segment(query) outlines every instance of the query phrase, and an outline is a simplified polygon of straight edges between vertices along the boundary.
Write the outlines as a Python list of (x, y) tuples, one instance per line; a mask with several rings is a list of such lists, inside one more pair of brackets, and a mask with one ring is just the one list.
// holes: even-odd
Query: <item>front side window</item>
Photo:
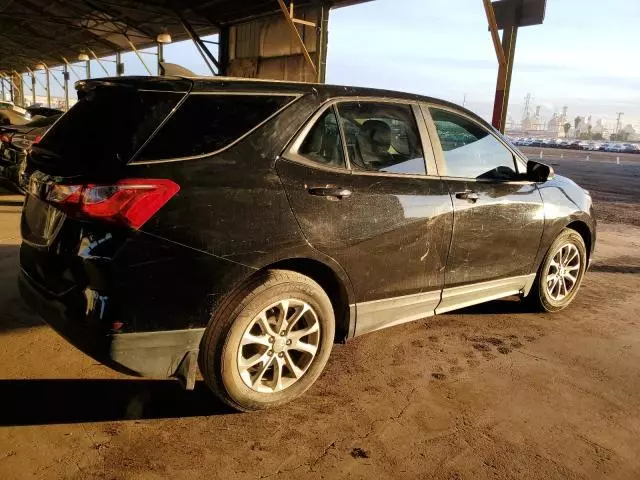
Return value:
[(496, 138), (480, 125), (465, 117), (451, 112), (430, 107), (430, 112), (433, 119), (443, 152), (446, 166), (445, 176), (484, 179), (509, 180), (515, 178), (517, 174), (513, 154)]
[(338, 167), (344, 167), (344, 157), (342, 144), (336, 116), (333, 108), (328, 108), (308, 133), (304, 141), (298, 150), (298, 153), (306, 158), (323, 165)]
[(349, 158), (353, 170), (399, 174), (426, 175), (425, 161), (418, 128), (411, 105), (379, 102), (345, 102), (339, 104), (338, 110), (346, 141)]

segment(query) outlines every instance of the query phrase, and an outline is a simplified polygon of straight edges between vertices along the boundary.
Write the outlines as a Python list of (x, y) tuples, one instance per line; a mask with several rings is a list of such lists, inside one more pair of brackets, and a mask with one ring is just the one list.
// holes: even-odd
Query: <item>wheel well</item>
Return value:
[(325, 291), (329, 297), (334, 311), (336, 324), (335, 335), (335, 340), (339, 342), (343, 341), (348, 337), (350, 316), (347, 291), (343, 283), (331, 268), (324, 264), (318, 261), (309, 259), (288, 259), (270, 265), (264, 269), (282, 269), (294, 271), (304, 275), (316, 281)]
[(587, 258), (589, 258), (591, 253), (591, 233), (589, 228), (585, 222), (579, 221), (575, 221), (566, 226), (566, 228), (572, 229), (580, 234), (585, 244), (587, 252)]

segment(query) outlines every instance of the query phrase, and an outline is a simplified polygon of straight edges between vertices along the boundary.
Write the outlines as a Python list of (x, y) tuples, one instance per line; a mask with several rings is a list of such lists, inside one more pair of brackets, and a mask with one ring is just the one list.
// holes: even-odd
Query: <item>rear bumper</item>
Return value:
[(176, 375), (183, 361), (197, 355), (201, 338), (204, 332), (204, 328), (120, 334), (111, 333), (96, 325), (91, 324), (80, 314), (72, 312), (66, 305), (62, 296), (56, 296), (38, 285), (22, 270), (19, 279), (19, 290), (26, 303), (51, 326), (54, 330), (87, 355), (117, 371), (127, 374), (158, 378), (164, 378)]

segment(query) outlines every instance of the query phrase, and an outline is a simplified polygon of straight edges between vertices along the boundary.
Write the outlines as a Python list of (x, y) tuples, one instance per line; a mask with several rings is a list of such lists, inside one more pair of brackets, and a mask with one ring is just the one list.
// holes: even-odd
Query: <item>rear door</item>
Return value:
[(442, 312), (488, 299), (517, 293), (533, 281), (532, 273), (544, 225), (544, 215), (542, 198), (535, 184), (524, 177), (526, 165), (506, 144), (484, 126), (464, 113), (442, 107), (432, 106), (425, 112), (429, 126), (433, 129), (438, 167), (452, 200), (454, 208), (453, 235), (445, 272), (445, 287), (441, 304), (436, 312)]
[(340, 263), (347, 272), (355, 290), (357, 314), (356, 335), (396, 323), (417, 319), (432, 313), (439, 300), (444, 277), (443, 271), (452, 228), (452, 207), (448, 193), (437, 176), (432, 152), (418, 107), (409, 103), (375, 101), (345, 101), (325, 106), (320, 110), (277, 164), (277, 168), (300, 226), (311, 245)]

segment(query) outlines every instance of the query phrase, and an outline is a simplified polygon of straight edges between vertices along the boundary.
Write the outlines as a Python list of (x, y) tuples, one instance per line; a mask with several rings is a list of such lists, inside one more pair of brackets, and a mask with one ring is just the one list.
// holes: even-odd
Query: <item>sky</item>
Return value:
[[(376, 0), (369, 3), (331, 11), (327, 79), (331, 83), (374, 86), (418, 93), (446, 99), (461, 105), (466, 93), (466, 106), (490, 120), (497, 72), (497, 62), (481, 0)], [(541, 104), (541, 115), (547, 119), (566, 104), (569, 117), (592, 115), (593, 121), (601, 117), (605, 124), (615, 125), (615, 112), (624, 112), (622, 123), (633, 123), (640, 132), (640, 0), (548, 0), (544, 24), (520, 28), (518, 32), (508, 115), (517, 121), (521, 119), (525, 95), (532, 94), (532, 108)]]
[[(487, 119), (491, 117), (497, 70), (497, 62), (481, 0), (375, 0), (364, 4), (332, 10), (330, 16), (327, 82), (332, 83), (385, 88), (417, 93), (445, 99), (464, 105)], [(520, 122), (525, 95), (532, 94), (531, 108), (541, 104), (541, 116), (547, 120), (565, 104), (570, 118), (592, 115), (593, 124), (599, 118), (612, 129), (615, 124), (616, 112), (624, 112), (622, 124), (632, 123), (640, 132), (640, 0), (548, 0), (545, 19), (542, 25), (519, 28), (508, 114), (515, 122)], [(209, 73), (191, 42), (181, 42), (165, 46), (166, 61), (180, 64), (199, 74)], [(133, 53), (122, 55), (127, 74), (146, 74), (145, 69)], [(92, 76), (101, 76), (105, 73), (95, 60), (91, 62)], [(148, 53), (142, 56), (155, 73), (156, 57)], [(103, 63), (110, 75), (115, 74), (114, 57)], [(76, 65), (79, 76), (84, 76), (83, 66)], [(60, 95), (60, 88), (53, 82), (55, 94)], [(42, 95), (44, 89), (38, 85), (37, 92)], [(41, 72), (38, 79), (45, 81)]]

